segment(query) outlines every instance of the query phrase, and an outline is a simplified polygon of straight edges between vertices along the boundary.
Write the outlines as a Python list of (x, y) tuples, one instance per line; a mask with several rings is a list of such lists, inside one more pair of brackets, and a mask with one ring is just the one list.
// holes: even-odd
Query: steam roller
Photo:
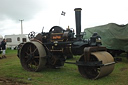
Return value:
[[(85, 35), (85, 33), (82, 33), (81, 30), (81, 8), (77, 8), (73, 11), (75, 11), (76, 27), (76, 36), (73, 28), (66, 28), (66, 30), (59, 26), (54, 26), (48, 31), (50, 32), (44, 32), (38, 33), (35, 37), (35, 32), (29, 32), (31, 33), (27, 35), (30, 40), (31, 41), (19, 44), (18, 49), (18, 54), (17, 54), (20, 60), (22, 67), (26, 70), (35, 72), (43, 70), (50, 67), (51, 68), (61, 68), (65, 63), (74, 64), (78, 66), (78, 69), (80, 73), (84, 78), (91, 79), (96, 79), (109, 75), (114, 69), (114, 65), (115, 63), (113, 57), (107, 52), (105, 47), (102, 47), (101, 41), (101, 37), (96, 33), (94, 33), (91, 37), (90, 35), (90, 39), (83, 39), (83, 35)], [(81, 55), (81, 57), (75, 62), (69, 62), (65, 61), (70, 57), (71, 58), (75, 55)]]

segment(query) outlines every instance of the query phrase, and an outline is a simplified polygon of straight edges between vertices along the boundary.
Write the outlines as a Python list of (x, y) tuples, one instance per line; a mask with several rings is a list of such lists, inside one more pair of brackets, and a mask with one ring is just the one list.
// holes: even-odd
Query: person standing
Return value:
[(6, 40), (4, 38), (2, 42), (1, 42), (2, 54), (2, 58), (6, 58), (5, 54), (6, 48)]
[[(1, 41), (0, 43), (0, 50), (1, 52)], [(0, 54), (1, 54), (2, 53), (0, 53)]]

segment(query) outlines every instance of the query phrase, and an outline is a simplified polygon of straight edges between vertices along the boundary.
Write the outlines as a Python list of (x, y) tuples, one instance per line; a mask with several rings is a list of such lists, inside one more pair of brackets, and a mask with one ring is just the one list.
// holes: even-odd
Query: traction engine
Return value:
[[(82, 38), (85, 33), (81, 33), (81, 8), (78, 8), (74, 9), (75, 13), (76, 25), (76, 34), (75, 36), (74, 30), (68, 27), (66, 30), (59, 26), (54, 26), (48, 31), (50, 32), (43, 32), (43, 31), (35, 36), (35, 32), (30, 32), (28, 36), (30, 39), (30, 41), (25, 43), (21, 43), (19, 46), (18, 52), (18, 56), (20, 60), (22, 66), (25, 70), (37, 72), (38, 71), (40, 71), (48, 67), (57, 68), (61, 68), (59, 67), (64, 66), (64, 63), (75, 64), (78, 66), (78, 69), (80, 73), (83, 77), (91, 79), (96, 79), (105, 76), (109, 74), (113, 71), (115, 62), (114, 61), (113, 57), (106, 51), (106, 48), (101, 46), (101, 37), (96, 33), (93, 34), (90, 38), (90, 39), (85, 40)], [(78, 61), (74, 62), (66, 62), (66, 59), (69, 58), (73, 57), (73, 55), (81, 55)]]

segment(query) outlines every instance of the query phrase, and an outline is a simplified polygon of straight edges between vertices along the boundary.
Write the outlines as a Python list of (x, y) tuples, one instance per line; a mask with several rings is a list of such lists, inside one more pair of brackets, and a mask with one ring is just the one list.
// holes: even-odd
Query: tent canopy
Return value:
[(83, 38), (85, 39), (89, 39), (95, 31), (96, 32), (97, 32), (99, 36), (100, 34), (101, 38), (101, 39), (103, 46), (107, 47), (109, 49), (120, 50), (127, 51), (128, 53), (128, 24), (124, 25), (118, 25), (114, 23), (110, 23), (106, 25), (99, 26), (88, 28), (87, 28), (83, 31), (86, 32), (86, 36), (85, 34)]

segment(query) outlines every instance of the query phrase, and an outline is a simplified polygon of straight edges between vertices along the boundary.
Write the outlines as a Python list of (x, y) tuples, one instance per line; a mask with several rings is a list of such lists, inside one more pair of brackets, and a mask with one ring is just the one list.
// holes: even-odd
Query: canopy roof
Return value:
[(83, 31), (86, 32), (86, 36), (85, 34), (84, 37), (85, 39), (89, 39), (90, 37), (90, 35), (91, 37), (93, 33), (96, 32), (101, 36), (101, 38), (103, 46), (107, 47), (109, 49), (121, 50), (128, 51), (128, 24), (124, 25), (118, 25), (114, 23), (110, 23), (106, 25), (99, 26), (88, 28), (87, 28)]

